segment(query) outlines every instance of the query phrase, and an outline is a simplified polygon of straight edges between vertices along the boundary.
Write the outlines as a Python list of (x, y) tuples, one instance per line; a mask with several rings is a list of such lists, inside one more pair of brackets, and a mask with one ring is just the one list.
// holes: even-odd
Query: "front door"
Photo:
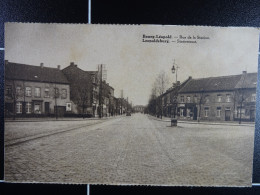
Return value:
[(50, 111), (50, 109), (49, 102), (45, 102), (45, 114), (48, 115), (49, 115)]
[(225, 121), (230, 121), (231, 111), (229, 110), (225, 110)]

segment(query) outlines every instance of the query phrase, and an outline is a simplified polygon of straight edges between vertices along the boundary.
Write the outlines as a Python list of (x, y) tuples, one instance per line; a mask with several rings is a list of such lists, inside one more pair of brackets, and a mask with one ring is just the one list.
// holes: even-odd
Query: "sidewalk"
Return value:
[[(249, 126), (253, 127), (255, 126), (255, 122), (241, 122), (241, 124), (238, 123), (238, 121), (228, 121), (230, 122), (224, 121), (200, 121), (200, 122), (193, 120), (188, 120), (178, 119), (178, 123), (196, 124), (209, 125), (218, 125), (235, 126)], [(167, 117), (158, 118), (154, 116), (148, 115), (148, 117), (154, 119), (152, 120), (156, 120), (164, 122), (169, 122), (169, 123), (171, 122), (171, 118)]]
[(97, 117), (90, 118), (86, 118), (72, 117), (73, 118), (67, 117), (58, 117), (57, 119), (54, 117), (49, 117), (33, 118), (17, 118), (14, 120), (11, 118), (5, 118), (4, 122), (40, 122), (57, 121), (76, 121), (93, 120), (105, 120), (117, 118), (125, 116), (126, 115), (118, 115), (116, 116), (105, 117), (101, 118)]

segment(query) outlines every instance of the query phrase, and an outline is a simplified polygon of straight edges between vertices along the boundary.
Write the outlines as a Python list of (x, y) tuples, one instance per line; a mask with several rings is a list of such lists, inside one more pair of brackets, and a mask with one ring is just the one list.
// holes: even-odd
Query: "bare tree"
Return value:
[(163, 94), (166, 90), (169, 84), (169, 79), (164, 71), (161, 71), (158, 75), (155, 82), (156, 89), (156, 92), (160, 93), (159, 94), (159, 99), (158, 106), (161, 119), (162, 118), (163, 112), (163, 103), (162, 96)]
[(249, 97), (251, 97), (251, 93), (247, 92), (249, 91), (245, 89), (248, 83), (247, 84), (246, 79), (247, 73), (244, 73), (241, 78), (238, 85), (235, 90), (234, 95), (234, 109), (236, 109), (236, 105), (239, 105), (239, 124), (241, 124), (242, 120), (242, 109), (244, 105), (244, 104)]
[(200, 122), (201, 114), (202, 111), (201, 110), (202, 105), (205, 103), (205, 90), (202, 88), (201, 87), (198, 99), (198, 106), (199, 108), (198, 113), (199, 111), (198, 118), (198, 122)]

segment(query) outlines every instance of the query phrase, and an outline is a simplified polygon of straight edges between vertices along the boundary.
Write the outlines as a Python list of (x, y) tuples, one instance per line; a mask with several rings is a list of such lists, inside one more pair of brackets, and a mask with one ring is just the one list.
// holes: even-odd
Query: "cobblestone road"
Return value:
[[(206, 185), (231, 186), (238, 185), (247, 186), (251, 185), (254, 132), (254, 127), (217, 125), (188, 124), (182, 123), (176, 128), (169, 127), (170, 123), (154, 120), (146, 115), (135, 114), (130, 117), (115, 118), (100, 122), (79, 121), (69, 122), (14, 122), (6, 123), (5, 173), (5, 180), (16, 182), (42, 182), (75, 183), (98, 183), (123, 184), (193, 185)], [(48, 131), (48, 136), (31, 137), (43, 134), (43, 131)], [(34, 138), (22, 142), (18, 141), (30, 137)], [(61, 131), (65, 129), (69, 130), (55, 134), (49, 133)]]

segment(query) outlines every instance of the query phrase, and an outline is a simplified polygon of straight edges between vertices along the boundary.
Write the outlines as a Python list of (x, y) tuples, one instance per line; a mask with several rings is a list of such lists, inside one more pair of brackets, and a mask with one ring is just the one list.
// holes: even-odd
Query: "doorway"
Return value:
[(229, 110), (225, 110), (225, 121), (230, 121), (231, 111)]

